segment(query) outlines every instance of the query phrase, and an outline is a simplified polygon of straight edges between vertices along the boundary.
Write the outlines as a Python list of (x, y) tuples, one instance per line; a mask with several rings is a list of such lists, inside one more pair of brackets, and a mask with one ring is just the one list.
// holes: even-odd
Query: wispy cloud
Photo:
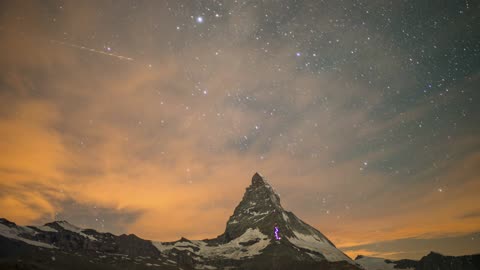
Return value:
[(418, 259), (426, 255), (431, 251), (439, 252), (446, 255), (453, 255), (455, 256), (478, 253), (478, 244), (480, 240), (480, 233), (476, 232), (477, 233), (455, 235), (455, 236), (446, 235), (433, 238), (406, 238), (387, 241), (381, 241), (376, 243), (346, 247), (341, 247), (345, 252), (351, 256), (362, 255), (395, 259), (406, 259), (404, 258)]

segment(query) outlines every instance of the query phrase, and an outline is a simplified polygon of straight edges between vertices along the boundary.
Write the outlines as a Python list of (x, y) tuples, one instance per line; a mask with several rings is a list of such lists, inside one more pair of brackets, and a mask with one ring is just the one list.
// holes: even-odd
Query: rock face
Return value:
[(255, 227), (259, 228), (261, 232), (267, 235), (271, 234), (275, 224), (282, 221), (281, 218), (281, 214), (283, 210), (280, 204), (280, 198), (273, 190), (271, 186), (257, 173), (252, 178), (252, 184), (247, 188), (242, 200), (235, 209), (233, 214), (227, 222), (225, 233), (219, 237), (225, 242), (228, 242), (242, 235), (248, 228)]

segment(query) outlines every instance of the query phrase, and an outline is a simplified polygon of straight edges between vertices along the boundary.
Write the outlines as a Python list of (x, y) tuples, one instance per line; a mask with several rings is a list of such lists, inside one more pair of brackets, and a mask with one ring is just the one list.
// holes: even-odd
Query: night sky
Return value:
[(280, 195), (283, 206), (325, 234), (350, 257), (359, 254), (398, 258), (418, 258), (433, 250), (450, 255), (480, 253), (480, 3), (469, 0), (428, 1), (424, 0), (372, 1), (335, 0), (327, 1), (173, 1), (0, 1), (0, 216), (21, 224), (40, 224), (57, 219), (66, 219), (76, 225), (117, 233), (134, 233), (143, 238), (166, 241), (181, 238), (200, 239), (220, 235), (256, 171), (263, 174)]

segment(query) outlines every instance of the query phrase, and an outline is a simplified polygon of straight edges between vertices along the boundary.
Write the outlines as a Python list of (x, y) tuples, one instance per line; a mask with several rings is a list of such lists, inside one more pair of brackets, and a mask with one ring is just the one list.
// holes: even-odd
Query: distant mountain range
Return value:
[(445, 256), (435, 252), (431, 252), (426, 256), (422, 257), (419, 261), (406, 259), (394, 261), (375, 257), (369, 257), (360, 255), (354, 260), (366, 270), (390, 270), (395, 269), (418, 270), (475, 270), (480, 269), (480, 254), (461, 256)]
[(250, 269), (277, 269), (360, 270), (412, 269), (419, 270), (467, 270), (480, 269), (480, 255), (454, 257), (431, 253), (418, 261), (408, 260), (391, 261), (379, 258), (358, 256), (354, 261), (341, 251), (321, 232), (304, 222), (291, 212), (284, 210), (280, 203), (280, 199), (268, 182), (257, 172), (253, 177), (251, 185), (247, 188), (243, 198), (228, 221), (224, 233), (213, 239), (193, 240), (182, 238), (173, 242), (155, 242), (142, 239), (132, 234), (119, 236), (90, 229), (82, 229), (64, 221), (56, 221), (40, 226), (19, 226), (5, 219), (0, 219), (0, 269), (162, 269)]

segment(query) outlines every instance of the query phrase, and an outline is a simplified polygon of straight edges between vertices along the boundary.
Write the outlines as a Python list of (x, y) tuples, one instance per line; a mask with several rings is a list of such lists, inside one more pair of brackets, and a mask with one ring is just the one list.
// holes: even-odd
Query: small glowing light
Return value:
[(297, 57), (301, 56), (301, 54), (302, 53), (298, 52), (296, 54)]
[(281, 240), (281, 237), (279, 235), (279, 230), (278, 226), (275, 226), (274, 229), (274, 233), (276, 240)]
[(203, 17), (199, 16), (200, 17), (197, 17), (196, 21), (199, 23), (203, 23), (204, 20)]
[(205, 95), (208, 93), (207, 90), (204, 90), (203, 93)]

